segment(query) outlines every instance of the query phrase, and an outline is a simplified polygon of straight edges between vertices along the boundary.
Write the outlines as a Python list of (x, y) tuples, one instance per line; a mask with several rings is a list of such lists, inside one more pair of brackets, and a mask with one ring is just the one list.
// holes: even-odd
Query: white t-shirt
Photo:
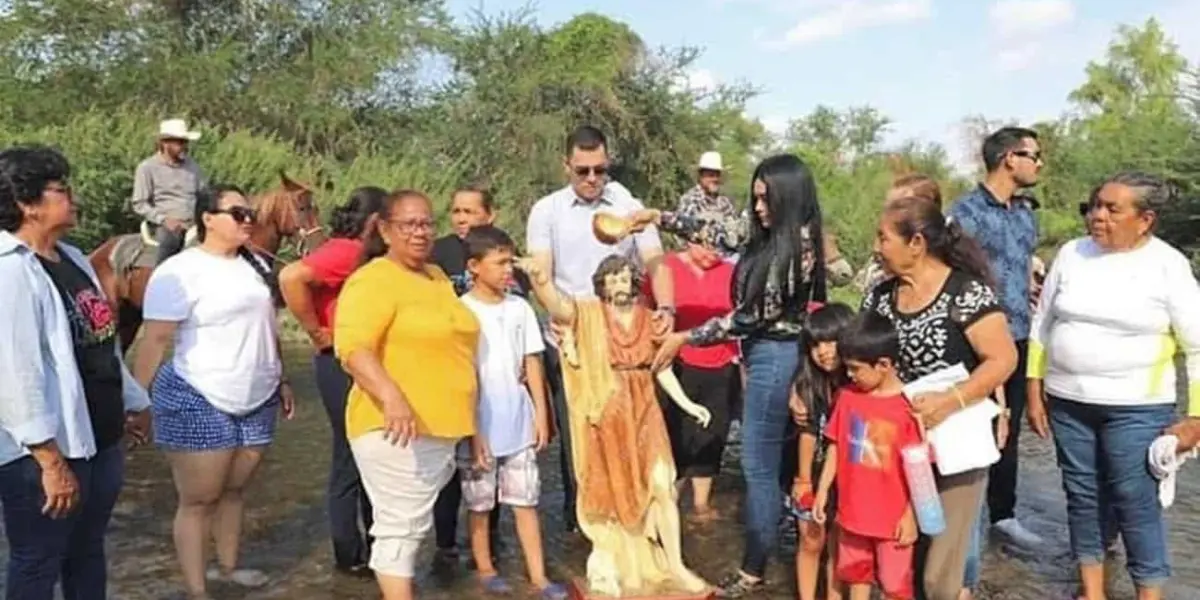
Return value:
[(219, 410), (233, 414), (246, 414), (260, 407), (276, 394), (282, 371), (277, 346), (275, 310), (270, 291), (256, 270), (244, 258), (218, 256), (198, 248), (190, 248), (168, 259), (153, 272), (146, 290), (143, 312), (146, 320), (178, 322), (173, 361), (176, 372)]
[(482, 327), (476, 361), (479, 380), (480, 400), (477, 414), (478, 428), (488, 442), (492, 454), (497, 457), (511, 456), (531, 446), (535, 440), (533, 402), (526, 387), (519, 381), (526, 355), (541, 353), (545, 348), (540, 328), (534, 311), (525, 300), (510, 294), (497, 304), (482, 302), (469, 293), (461, 297), (463, 302), (476, 316)]
[(1041, 344), (1046, 354), (1045, 388), (1053, 395), (1088, 404), (1125, 405), (1172, 404), (1176, 401), (1176, 372), (1173, 359), (1178, 349), (1187, 356), (1188, 374), (1194, 386), (1200, 374), (1200, 289), (1185, 256), (1159, 238), (1152, 238), (1139, 248), (1125, 252), (1104, 252), (1088, 237), (1066, 243), (1058, 252), (1046, 278), (1039, 307), (1034, 315), (1030, 344)]

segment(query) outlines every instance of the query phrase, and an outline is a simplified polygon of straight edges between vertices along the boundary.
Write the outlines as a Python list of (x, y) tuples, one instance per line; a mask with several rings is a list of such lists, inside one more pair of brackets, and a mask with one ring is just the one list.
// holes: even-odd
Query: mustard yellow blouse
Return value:
[[(458, 438), (474, 435), (477, 386), (475, 363), (480, 327), (474, 315), (456, 296), (451, 282), (442, 270), (432, 265), (425, 266), (425, 275), (408, 270), (386, 258), (376, 258), (360, 268), (348, 278), (338, 298), (333, 336), (337, 358), (344, 361), (356, 351), (367, 350), (377, 355), (386, 371), (404, 394), (414, 414), (419, 435), (447, 438)], [(346, 414), (347, 437), (353, 438), (384, 427), (382, 406), (356, 383), (349, 393)]]

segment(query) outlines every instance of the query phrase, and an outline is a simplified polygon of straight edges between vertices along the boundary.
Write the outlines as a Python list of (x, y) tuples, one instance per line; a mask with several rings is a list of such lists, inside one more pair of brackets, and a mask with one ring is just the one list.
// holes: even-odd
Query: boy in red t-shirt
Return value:
[(841, 531), (837, 553), (837, 577), (848, 585), (849, 600), (868, 600), (872, 584), (877, 583), (888, 600), (909, 600), (913, 598), (913, 544), (917, 538), (917, 527), (903, 470), (901, 448), (921, 442), (919, 432), (895, 369), (899, 351), (898, 335), (890, 322), (874, 313), (857, 317), (838, 340), (838, 352), (853, 385), (840, 389), (825, 433), (830, 442), (814, 505), (813, 516), (818, 523), (826, 522), (825, 510), (833, 483), (837, 485), (836, 521)]

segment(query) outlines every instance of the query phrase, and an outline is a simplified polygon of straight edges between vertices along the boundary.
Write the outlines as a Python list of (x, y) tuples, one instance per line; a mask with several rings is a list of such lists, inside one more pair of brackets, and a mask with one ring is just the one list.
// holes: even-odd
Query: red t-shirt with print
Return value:
[(899, 522), (910, 503), (907, 483), (904, 476), (901, 448), (921, 442), (918, 426), (910, 411), (910, 405), (903, 395), (875, 396), (852, 387), (844, 387), (838, 391), (831, 417), (826, 429), (826, 436), (837, 445), (837, 524), (852, 533), (876, 539), (893, 539)]
[(345, 281), (359, 265), (363, 244), (358, 239), (332, 238), (327, 241), (302, 259), (302, 263), (309, 267), (313, 274), (313, 296), (314, 308), (317, 313), (319, 325), (324, 328), (332, 329), (337, 297)]

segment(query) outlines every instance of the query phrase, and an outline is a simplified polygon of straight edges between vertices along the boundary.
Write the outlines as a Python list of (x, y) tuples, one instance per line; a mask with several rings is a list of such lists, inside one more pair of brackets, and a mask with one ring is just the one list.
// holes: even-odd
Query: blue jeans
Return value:
[(798, 364), (799, 348), (797, 343), (766, 340), (750, 340), (742, 343), (747, 370), (742, 423), (742, 452), (741, 463), (746, 484), (745, 511), (745, 548), (741, 571), (755, 577), (763, 577), (768, 559), (777, 546), (783, 501), (779, 480), (787, 426), (790, 421), (788, 402), (790, 383)]
[(105, 552), (105, 536), (112, 512), (123, 484), (124, 468), (124, 451), (117, 445), (101, 451), (89, 460), (69, 460), (68, 464), (77, 478), (80, 492), (80, 503), (74, 512), (62, 519), (53, 519), (42, 514), (45, 497), (42, 487), (42, 470), (33, 458), (25, 457), (0, 466), (0, 500), (10, 551), (7, 573), (6, 600), (53, 600), (55, 586), (61, 577), (64, 600), (102, 600), (106, 599), (107, 571)]
[(316, 355), (313, 360), (316, 383), (332, 429), (330, 470), (327, 491), (328, 517), (336, 567), (346, 569), (366, 565), (372, 540), (368, 533), (373, 522), (373, 509), (367, 496), (347, 439), (345, 424), (346, 402), (352, 382), (330, 350)]
[(983, 506), (981, 501), (980, 509), (973, 527), (967, 556), (963, 583), (963, 587), (973, 591), (979, 584), (981, 577), (981, 561), (983, 532), (985, 525), (983, 519)]
[(1147, 458), (1148, 447), (1175, 419), (1174, 405), (1130, 406), (1117, 407), (1085, 404), (1051, 396), (1049, 400), (1050, 420), (1067, 499), (1070, 540), (1073, 555), (1080, 565), (1103, 564), (1107, 543), (1113, 537), (1107, 529), (1112, 516), (1126, 548), (1128, 559), (1127, 570), (1137, 587), (1160, 587), (1170, 576), (1166, 531), (1158, 498), (1158, 483), (1149, 472)]

